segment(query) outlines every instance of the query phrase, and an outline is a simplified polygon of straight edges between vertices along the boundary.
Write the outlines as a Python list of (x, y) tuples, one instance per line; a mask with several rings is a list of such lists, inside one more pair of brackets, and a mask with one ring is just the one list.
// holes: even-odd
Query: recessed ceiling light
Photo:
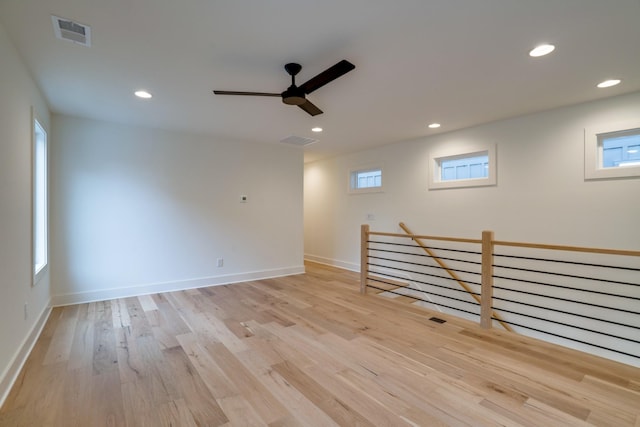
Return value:
[(324, 130), (320, 127), (315, 127), (311, 129), (313, 132), (321, 132)]
[(139, 90), (133, 93), (140, 98), (147, 99), (152, 98), (152, 94), (147, 91), (143, 90)]
[(530, 57), (538, 57), (546, 55), (554, 51), (555, 50), (555, 46), (550, 44), (543, 44), (536, 47), (529, 52)]
[(427, 126), (432, 129), (439, 128), (441, 125), (438, 123), (432, 123)]
[(611, 79), (602, 82), (597, 85), (598, 88), (607, 88), (618, 84), (622, 81), (619, 79)]

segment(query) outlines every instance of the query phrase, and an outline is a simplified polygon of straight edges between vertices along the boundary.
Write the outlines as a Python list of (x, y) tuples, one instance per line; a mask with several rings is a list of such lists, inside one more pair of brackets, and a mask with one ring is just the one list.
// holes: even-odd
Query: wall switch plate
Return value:
[(223, 258), (217, 258), (216, 264), (218, 268), (223, 267), (224, 263), (224, 262)]

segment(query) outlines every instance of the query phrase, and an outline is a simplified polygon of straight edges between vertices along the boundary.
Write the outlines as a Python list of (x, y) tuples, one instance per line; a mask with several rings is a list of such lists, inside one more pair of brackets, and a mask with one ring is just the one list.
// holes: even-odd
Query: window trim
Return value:
[[(32, 276), (33, 274), (32, 286), (34, 286), (39, 282), (49, 269), (49, 211), (48, 155), (48, 132), (43, 123), (35, 113), (32, 107), (31, 134), (31, 166), (32, 188), (31, 222), (32, 238), (32, 248), (31, 252), (32, 260)], [(44, 158), (42, 159), (44, 163), (44, 207), (43, 239), (44, 251), (44, 262), (42, 266), (37, 269), (36, 263), (38, 247), (37, 230), (37, 214), (38, 194), (37, 190), (38, 172), (37, 158), (39, 133), (37, 127), (44, 136)]]
[(610, 168), (602, 168), (602, 145), (598, 142), (602, 135), (618, 133), (629, 133), (637, 130), (640, 134), (640, 120), (635, 120), (626, 122), (614, 124), (606, 124), (594, 127), (585, 128), (584, 151), (584, 180), (591, 180), (614, 179), (640, 177), (640, 166), (633, 166)]
[[(379, 165), (380, 166), (364, 166), (350, 169), (347, 177), (348, 193), (353, 194), (379, 193), (384, 191), (384, 174), (383, 167)], [(354, 186), (354, 176), (358, 173), (368, 172), (380, 170), (381, 176), (381, 185), (376, 187), (356, 188)]]
[[(496, 144), (487, 144), (485, 145), (475, 145), (470, 147), (446, 150), (429, 154), (428, 177), (428, 189), (433, 190), (474, 187), (493, 186), (497, 185), (497, 178), (496, 173), (497, 167)], [(478, 156), (481, 155), (488, 155), (488, 176), (484, 178), (475, 178), (445, 181), (441, 181), (441, 165), (443, 161), (458, 158)]]

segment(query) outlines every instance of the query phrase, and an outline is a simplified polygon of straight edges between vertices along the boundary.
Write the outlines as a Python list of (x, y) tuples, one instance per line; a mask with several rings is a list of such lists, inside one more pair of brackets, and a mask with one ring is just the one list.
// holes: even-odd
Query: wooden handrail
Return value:
[(587, 253), (593, 253), (610, 255), (631, 256), (640, 257), (640, 251), (596, 248), (578, 247), (574, 246), (541, 244), (501, 241), (493, 241), (494, 246), (499, 246), (520, 247), (538, 249), (552, 250)]
[(386, 232), (370, 231), (368, 235), (382, 236), (389, 237), (412, 238), (417, 238), (422, 239), (444, 241), (464, 243), (480, 244), (482, 241), (478, 239), (457, 238), (453, 237), (432, 236), (422, 235), (413, 235), (409, 236), (405, 234), (394, 233)]
[[(575, 246), (517, 242), (493, 240), (493, 245), (498, 246), (519, 247), (550, 250), (589, 253), (640, 257), (640, 251), (634, 250), (625, 250), (601, 248), (580, 247)], [(483, 240), (475, 239), (450, 237), (423, 235), (401, 234), (388, 232), (370, 231), (368, 235), (373, 236), (397, 237), (408, 238), (415, 238), (429, 240), (456, 242), (462, 243), (481, 244)]]
[[(433, 259), (466, 291), (475, 299), (478, 304), (482, 305), (481, 299), (473, 293), (472, 289), (452, 270), (430, 249), (422, 242), (421, 238), (425, 238), (422, 236), (416, 236), (402, 221), (399, 225), (416, 243)], [(513, 329), (506, 323), (502, 319), (499, 314), (492, 310), (491, 313), (493, 318), (494, 318), (508, 331), (513, 332)], [(476, 239), (475, 243), (481, 243), (482, 241)]]

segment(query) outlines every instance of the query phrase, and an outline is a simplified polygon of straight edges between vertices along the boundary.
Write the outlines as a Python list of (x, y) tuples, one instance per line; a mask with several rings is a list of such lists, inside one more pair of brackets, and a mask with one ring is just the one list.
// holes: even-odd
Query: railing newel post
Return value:
[(368, 261), (369, 251), (369, 244), (368, 246), (370, 228), (368, 224), (362, 224), (361, 227), (361, 249), (360, 272), (360, 293), (364, 296), (367, 292)]
[(481, 287), (481, 315), (480, 324), (483, 329), (491, 329), (493, 323), (492, 319), (493, 309), (493, 269), (494, 235), (493, 231), (485, 231), (482, 232), (482, 264)]

